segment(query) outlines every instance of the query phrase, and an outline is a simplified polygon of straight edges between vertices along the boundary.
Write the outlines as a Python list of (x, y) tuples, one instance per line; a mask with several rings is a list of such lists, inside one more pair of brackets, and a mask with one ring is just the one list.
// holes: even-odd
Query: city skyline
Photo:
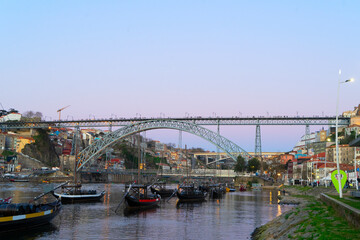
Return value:
[[(279, 1), (214, 1), (210, 2), (192, 1), (173, 2), (159, 1), (154, 2), (108, 1), (44, 2), (10, 1), (0, 3), (0, 30), (4, 33), (0, 41), (3, 47), (0, 59), (0, 75), (6, 91), (2, 92), (0, 100), (5, 109), (14, 108), (22, 113), (29, 110), (42, 112), (44, 116), (53, 120), (58, 118), (57, 109), (70, 105), (62, 114), (63, 119), (134, 117), (144, 117), (225, 116), (311, 116), (316, 115), (335, 116), (338, 70), (342, 69), (342, 81), (351, 78), (360, 79), (360, 50), (358, 46), (360, 18), (357, 13), (360, 3), (352, 1), (287, 2)], [(305, 127), (261, 127), (263, 151), (289, 151), (305, 132)], [(255, 127), (221, 127), (221, 133), (249, 152), (254, 151), (255, 137)], [(352, 85), (340, 86), (340, 112), (352, 109), (359, 104), (359, 85), (356, 81)], [(150, 138), (177, 143), (177, 133), (162, 130), (149, 134)], [(212, 150), (216, 148), (184, 133), (183, 144), (194, 145)], [(311, 131), (321, 130), (312, 126)]]

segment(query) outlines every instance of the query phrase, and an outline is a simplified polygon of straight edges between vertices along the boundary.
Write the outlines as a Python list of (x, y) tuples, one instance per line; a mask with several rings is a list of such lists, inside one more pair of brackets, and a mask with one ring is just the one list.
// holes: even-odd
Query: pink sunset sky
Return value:
[[(22, 113), (29, 110), (42, 112), (47, 119), (58, 119), (57, 109), (70, 105), (62, 114), (63, 119), (107, 118), (140, 116), (145, 117), (223, 116), (314, 116), (335, 116), (338, 69), (342, 69), (341, 81), (350, 78), (360, 79), (360, 18), (358, 1), (256, 1), (1, 1), (0, 9), (1, 52), (0, 56), (1, 102), (5, 109), (14, 108)], [(262, 126), (262, 151), (289, 151), (305, 132), (305, 126)], [(221, 133), (247, 151), (254, 152), (255, 138), (255, 126), (239, 126), (235, 127), (221, 127)], [(341, 85), (339, 111), (351, 110), (360, 103), (360, 81)], [(178, 138), (177, 131), (160, 130), (147, 133), (147, 137), (177, 144)], [(217, 150), (214, 146), (196, 137), (184, 134), (182, 142), (190, 147), (201, 147), (211, 150)], [(312, 132), (321, 127), (311, 127)]]

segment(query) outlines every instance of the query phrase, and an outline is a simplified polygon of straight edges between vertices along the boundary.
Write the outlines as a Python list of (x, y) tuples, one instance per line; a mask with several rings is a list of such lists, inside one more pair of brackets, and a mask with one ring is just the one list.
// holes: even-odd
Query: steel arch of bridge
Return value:
[(206, 128), (202, 127), (190, 122), (179, 121), (170, 119), (156, 119), (152, 120), (139, 122), (126, 126), (115, 131), (107, 134), (102, 138), (97, 140), (79, 153), (78, 158), (77, 170), (79, 170), (88, 162), (92, 159), (98, 156), (105, 148), (119, 140), (133, 134), (138, 133), (144, 131), (158, 129), (172, 129), (184, 131), (193, 134), (202, 138), (220, 148), (228, 154), (230, 158), (236, 161), (236, 155), (242, 155), (246, 160), (252, 156), (243, 149), (231, 141), (220, 135)]

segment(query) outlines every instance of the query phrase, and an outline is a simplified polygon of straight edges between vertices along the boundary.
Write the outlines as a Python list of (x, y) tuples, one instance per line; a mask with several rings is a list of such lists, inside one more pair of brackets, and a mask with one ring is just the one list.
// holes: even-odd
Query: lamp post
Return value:
[(356, 153), (357, 148), (355, 145), (354, 150), (354, 166), (355, 180), (355, 184), (357, 192), (359, 190), (357, 178), (357, 162), (356, 164), (357, 158), (356, 160), (357, 156), (357, 151)]
[(336, 140), (335, 138), (336, 146), (336, 157), (338, 176), (339, 192), (339, 197), (342, 198), (343, 196), (342, 192), (340, 175), (339, 158), (339, 154), (338, 135), (338, 112), (339, 100), (339, 96), (340, 84), (355, 81), (352, 78), (344, 81), (345, 82), (341, 82), (341, 70), (339, 70), (339, 75), (337, 93), (336, 112)]

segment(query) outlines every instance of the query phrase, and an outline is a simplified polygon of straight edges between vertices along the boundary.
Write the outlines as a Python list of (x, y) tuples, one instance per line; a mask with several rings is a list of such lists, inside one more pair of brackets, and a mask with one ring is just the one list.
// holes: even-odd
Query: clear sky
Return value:
[[(0, 0), (0, 70), (1, 88), (0, 101), (5, 109), (12, 107), (23, 113), (28, 110), (39, 111), (48, 119), (57, 119), (57, 109), (71, 104), (62, 114), (64, 119), (124, 117), (158, 117), (162, 115), (167, 117), (198, 116), (218, 116), (335, 115), (338, 69), (342, 68), (342, 79), (353, 77), (359, 80), (351, 85), (342, 85), (340, 93), (340, 111), (350, 110), (360, 103), (360, 2), (332, 0), (314, 1), (270, 1), (266, 0), (232, 1), (79, 1), (8, 1)], [(262, 127), (263, 151), (289, 151), (305, 131), (305, 127)], [(249, 151), (254, 151), (255, 127), (223, 127), (222, 134)], [(177, 132), (159, 131), (147, 135), (168, 142), (178, 142)], [(199, 145), (209, 149), (215, 149), (206, 143), (190, 136), (184, 136), (184, 144)]]

